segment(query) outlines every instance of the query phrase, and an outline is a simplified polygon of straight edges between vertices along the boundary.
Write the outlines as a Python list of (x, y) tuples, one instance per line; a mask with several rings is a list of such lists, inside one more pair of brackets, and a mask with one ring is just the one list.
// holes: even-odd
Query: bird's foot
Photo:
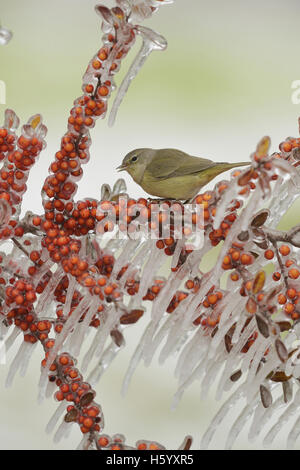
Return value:
[(168, 198), (149, 198), (147, 199), (149, 203), (160, 203), (173, 201), (172, 202), (178, 201), (176, 199)]

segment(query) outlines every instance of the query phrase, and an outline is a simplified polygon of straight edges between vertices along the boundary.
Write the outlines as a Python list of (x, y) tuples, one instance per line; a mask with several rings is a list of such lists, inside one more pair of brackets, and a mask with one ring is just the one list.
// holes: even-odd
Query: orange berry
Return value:
[(212, 294), (208, 296), (207, 299), (210, 304), (213, 305), (217, 303), (218, 299), (217, 295), (213, 294)]
[(273, 251), (269, 249), (270, 250), (266, 250), (264, 254), (264, 257), (269, 260), (273, 259), (274, 255), (274, 252)]
[(106, 96), (109, 94), (109, 90), (108, 87), (104, 86), (101, 86), (98, 91), (98, 94), (101, 96)]
[(107, 437), (102, 436), (102, 437), (99, 438), (98, 443), (100, 446), (101, 447), (106, 447), (108, 445), (109, 441)]
[(278, 297), (278, 303), (282, 305), (286, 303), (287, 299), (285, 295), (281, 294), (279, 294)]
[(290, 250), (291, 251), (289, 246), (287, 245), (282, 245), (279, 249), (280, 253), (284, 256), (286, 256), (290, 254)]
[(291, 314), (294, 312), (295, 308), (295, 307), (292, 303), (288, 303), (286, 304), (284, 309), (286, 313), (290, 315)]
[(291, 289), (288, 289), (287, 293), (287, 297), (289, 297), (291, 299), (295, 298), (295, 297), (297, 294), (296, 290), (293, 288), (289, 288)]
[(250, 255), (246, 254), (242, 254), (241, 259), (241, 263), (245, 265), (249, 265), (252, 264), (253, 260), (253, 257)]
[(296, 279), (298, 278), (300, 274), (298, 269), (294, 268), (293, 268), (289, 270), (288, 275), (291, 279)]

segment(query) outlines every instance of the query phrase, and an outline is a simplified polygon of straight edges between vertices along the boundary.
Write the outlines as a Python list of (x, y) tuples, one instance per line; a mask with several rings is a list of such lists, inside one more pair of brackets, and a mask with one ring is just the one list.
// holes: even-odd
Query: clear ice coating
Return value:
[(0, 45), (6, 45), (11, 40), (12, 36), (12, 32), (5, 28), (0, 25)]
[(113, 126), (119, 108), (128, 90), (131, 83), (137, 75), (149, 56), (154, 50), (158, 50), (162, 51), (167, 48), (167, 40), (162, 36), (149, 28), (138, 26), (135, 29), (138, 34), (141, 35), (143, 42), (141, 48), (130, 67), (128, 72), (119, 88), (118, 92), (112, 107), (108, 121), (108, 126)]

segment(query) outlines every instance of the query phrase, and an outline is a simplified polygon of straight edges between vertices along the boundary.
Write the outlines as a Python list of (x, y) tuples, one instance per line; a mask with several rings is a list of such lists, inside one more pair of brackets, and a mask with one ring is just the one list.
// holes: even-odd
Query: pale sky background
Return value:
[[(271, 135), (274, 151), (287, 135), (298, 135), (297, 119), (300, 114), (300, 106), (291, 103), (291, 83), (300, 78), (299, 55), (299, 25), (300, 3), (295, 0), (271, 0), (246, 2), (234, 0), (214, 0), (207, 2), (196, 0), (175, 0), (174, 5), (162, 7), (145, 25), (152, 27), (167, 38), (169, 45), (167, 51), (153, 53), (138, 77), (133, 83), (122, 105), (114, 128), (108, 128), (106, 121), (98, 122), (92, 133), (91, 161), (84, 170), (77, 197), (99, 197), (101, 183), (113, 184), (118, 176), (115, 170), (127, 152), (137, 147), (176, 147), (195, 155), (209, 157), (217, 161), (241, 161), (247, 159), (262, 136)], [(73, 100), (81, 94), (81, 78), (91, 57), (101, 45), (100, 19), (94, 12), (95, 0), (0, 0), (0, 20), (3, 26), (13, 30), (14, 36), (10, 44), (0, 48), (0, 79), (7, 84), (7, 106), (15, 110), (23, 123), (33, 114), (40, 112), (48, 128), (47, 147), (31, 173), (28, 184), (29, 189), (24, 199), (24, 210), (41, 211), (40, 189), (54, 154), (58, 150)], [(126, 399), (120, 396), (121, 383), (129, 360), (146, 321), (126, 331), (127, 349), (123, 351), (97, 386), (97, 400), (103, 407), (107, 434), (124, 433), (129, 444), (141, 438), (155, 439), (170, 448), (176, 448), (187, 433), (194, 436), (194, 448), (198, 447), (201, 435), (219, 407), (211, 392), (206, 401), (201, 401), (199, 383), (194, 383), (187, 391), (177, 409), (171, 412), (170, 407), (176, 383), (172, 373), (175, 362), (170, 361), (162, 367), (155, 363), (146, 369), (141, 365), (135, 374)], [(75, 428), (69, 439), (55, 446), (44, 430), (47, 422), (57, 405), (51, 398), (40, 407), (36, 401), (41, 352), (38, 347), (26, 378), (17, 378), (12, 389), (6, 390), (3, 386), (8, 367), (0, 365), (0, 449), (74, 449), (80, 440), (80, 432)], [(211, 448), (218, 449), (224, 445), (227, 430), (233, 415), (219, 429)], [(249, 445), (246, 431), (238, 437), (235, 448), (261, 449), (261, 438)], [(283, 226), (288, 227), (298, 216), (299, 204), (286, 215)], [(144, 194), (126, 175), (130, 195), (136, 197)], [(272, 448), (281, 448), (285, 445), (280, 436)], [(122, 69), (121, 78), (133, 56), (132, 52)], [(0, 120), (6, 106), (0, 105)]]

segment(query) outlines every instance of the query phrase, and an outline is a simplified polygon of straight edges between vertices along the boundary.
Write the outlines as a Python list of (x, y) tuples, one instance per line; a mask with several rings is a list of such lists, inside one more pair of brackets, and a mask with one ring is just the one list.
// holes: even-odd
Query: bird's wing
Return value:
[(151, 162), (147, 167), (147, 172), (150, 176), (161, 179), (164, 179), (172, 177), (187, 175), (200, 172), (216, 164), (210, 160), (191, 156), (179, 150), (173, 149), (163, 149), (159, 151), (159, 155), (154, 157)]

